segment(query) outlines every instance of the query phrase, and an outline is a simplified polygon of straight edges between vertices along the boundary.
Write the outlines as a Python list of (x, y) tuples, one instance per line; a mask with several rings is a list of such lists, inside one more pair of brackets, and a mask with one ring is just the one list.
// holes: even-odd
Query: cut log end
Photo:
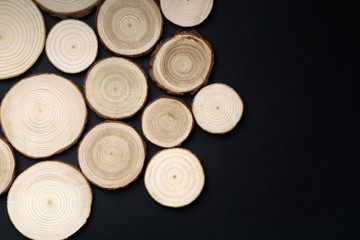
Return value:
[(197, 91), (201, 86), (207, 83), (213, 65), (214, 57), (213, 51), (211, 46), (196, 30), (191, 30), (189, 31), (182, 31), (178, 32), (173, 36), (159, 43), (151, 57), (150, 68), (150, 75), (157, 85), (172, 94), (182, 94), (190, 92), (193, 93)]
[(118, 189), (126, 186), (135, 180), (139, 175), (143, 167), (146, 153), (145, 145), (141, 137), (134, 128), (124, 123), (112, 121), (107, 121), (96, 126), (86, 134), (80, 144), (78, 152), (78, 159), (80, 167), (87, 178), (98, 187), (109, 189)]
[(149, 141), (158, 146), (167, 148), (171, 147), (178, 146), (188, 137), (193, 127), (193, 118), (190, 110), (186, 103), (180, 99), (168, 96), (164, 96), (159, 98), (152, 102), (144, 109), (142, 117), (142, 129), (145, 136)]
[(218, 134), (223, 134), (228, 132), (232, 130), (237, 124), (240, 120), (242, 116), (244, 107), (243, 102), (239, 95), (235, 90), (228, 86), (224, 84), (219, 83), (215, 83), (207, 86), (202, 89), (198, 92), (194, 98), (192, 105), (192, 110), (196, 121), (199, 126), (204, 130), (211, 133)]
[(205, 182), (205, 175), (201, 163), (195, 155), (186, 149), (178, 148), (162, 150), (153, 156), (148, 165), (146, 170), (144, 179), (146, 188), (151, 197), (159, 203), (165, 206), (174, 208), (186, 206), (192, 202), (198, 197), (202, 190)]
[(0, 138), (0, 195), (1, 195), (8, 190), (13, 180), (15, 172), (15, 164), (16, 166), (15, 156), (10, 145), (8, 145), (6, 141)]

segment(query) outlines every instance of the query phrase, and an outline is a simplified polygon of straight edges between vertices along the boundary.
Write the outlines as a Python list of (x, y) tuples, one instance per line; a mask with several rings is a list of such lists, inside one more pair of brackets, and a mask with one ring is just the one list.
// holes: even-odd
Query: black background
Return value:
[[(205, 188), (199, 198), (189, 206), (179, 209), (172, 209), (161, 206), (148, 195), (144, 186), (142, 173), (137, 181), (124, 189), (109, 191), (92, 186), (94, 198), (91, 215), (86, 225), (69, 239), (287, 239), (360, 239), (358, 175), (359, 171), (359, 106), (356, 101), (359, 90), (359, 79), (355, 72), (359, 65), (353, 47), (357, 45), (352, 35), (359, 31), (358, 18), (353, 6), (339, 1), (329, 0), (324, 4), (311, 0), (215, 0), (213, 11), (205, 22), (195, 28), (214, 46), (215, 62), (209, 83), (222, 82), (233, 87), (241, 96), (245, 105), (244, 117), (233, 131), (223, 136), (207, 134), (196, 125), (188, 140), (181, 146), (194, 152), (202, 162), (206, 176)], [(43, 52), (36, 64), (24, 74), (18, 77), (0, 82), (1, 99), (12, 85), (24, 77), (43, 72), (52, 72), (68, 78), (82, 88), (85, 72), (73, 75), (64, 74), (52, 66)], [(6, 207), (6, 193), (0, 197), (0, 239), (23, 239), (22, 235), (12, 225), (8, 217)], [(60, 160), (78, 166), (76, 157), (77, 143), (69, 149), (49, 159)], [(17, 175), (38, 161), (25, 157), (16, 151)], [(164, 94), (149, 78), (149, 101)], [(162, 39), (170, 36), (180, 28), (165, 20)], [(85, 132), (102, 120), (89, 109), (89, 118)], [(139, 113), (124, 121), (134, 126), (142, 135)], [(60, 20), (44, 12), (47, 31)], [(134, 59), (148, 72), (150, 54)], [(146, 165), (151, 157), (159, 148), (148, 142)], [(113, 55), (100, 44), (98, 59)], [(95, 29), (95, 12), (83, 19)], [(184, 99), (190, 104), (194, 96), (184, 95)]]

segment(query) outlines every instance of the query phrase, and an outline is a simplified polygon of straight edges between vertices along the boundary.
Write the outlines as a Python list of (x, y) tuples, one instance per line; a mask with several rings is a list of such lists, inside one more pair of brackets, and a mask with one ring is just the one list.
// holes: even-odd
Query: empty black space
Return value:
[[(359, 103), (358, 99), (360, 87), (358, 71), (359, 61), (354, 49), (359, 43), (354, 36), (359, 30), (359, 15), (354, 6), (342, 1), (329, 0), (324, 3), (314, 0), (216, 0), (208, 20), (195, 28), (213, 45), (216, 60), (208, 83), (222, 82), (234, 88), (243, 98), (245, 109), (242, 120), (232, 132), (224, 135), (214, 135), (204, 132), (196, 125), (189, 138), (182, 146), (194, 152), (202, 162), (206, 176), (205, 188), (199, 198), (189, 206), (179, 209), (166, 208), (157, 203), (148, 195), (143, 182), (144, 173), (133, 183), (124, 189), (109, 191), (92, 186), (94, 198), (91, 215), (86, 225), (69, 239), (240, 239), (244, 240), (261, 239), (291, 240), (314, 239), (360, 239), (359, 190), (358, 176), (360, 167), (359, 148)], [(0, 98), (20, 79), (38, 73), (52, 72), (68, 78), (82, 88), (85, 72), (73, 75), (63, 73), (52, 66), (44, 51), (36, 64), (24, 74), (18, 77), (0, 82)], [(7, 213), (6, 204), (7, 194), (0, 196), (0, 239), (21, 239), (25, 238), (12, 226)], [(76, 154), (78, 143), (69, 149), (50, 158), (66, 162), (78, 166)], [(17, 175), (38, 161), (16, 152), (17, 166)], [(181, 28), (165, 20), (162, 39), (172, 35)], [(149, 79), (149, 101), (165, 94)], [(89, 119), (84, 132), (103, 120), (89, 109)], [(132, 125), (142, 134), (140, 120), (141, 112), (124, 121)], [(60, 20), (43, 11), (47, 31)], [(161, 149), (147, 141), (147, 155), (145, 167), (153, 155)], [(150, 55), (134, 59), (148, 72)], [(82, 19), (95, 29), (95, 12)], [(100, 44), (98, 59), (113, 55)], [(183, 99), (190, 105), (194, 96), (184, 95)]]

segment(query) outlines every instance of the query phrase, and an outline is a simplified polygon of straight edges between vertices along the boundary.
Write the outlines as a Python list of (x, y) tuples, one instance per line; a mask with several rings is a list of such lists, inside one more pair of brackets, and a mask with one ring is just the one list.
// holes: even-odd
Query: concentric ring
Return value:
[(16, 165), (15, 161), (15, 157), (13, 152), (11, 148), (7, 143), (6, 141), (0, 138), (0, 195), (7, 191), (11, 184), (13, 180), (15, 172), (15, 165)]

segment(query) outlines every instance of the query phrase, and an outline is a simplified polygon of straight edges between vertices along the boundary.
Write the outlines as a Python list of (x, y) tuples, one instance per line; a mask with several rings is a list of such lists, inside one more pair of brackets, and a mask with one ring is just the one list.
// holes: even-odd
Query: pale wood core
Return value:
[(172, 97), (164, 96), (166, 97), (161, 97), (152, 102), (144, 109), (142, 117), (142, 129), (145, 136), (148, 140), (158, 146), (167, 148), (171, 147), (178, 146), (188, 137), (193, 127), (193, 118), (190, 110), (186, 103), (179, 99)]
[(207, 18), (211, 11), (213, 6), (213, 0), (160, 0), (161, 9), (164, 15), (168, 20), (177, 25), (184, 27), (192, 27), (200, 24)]
[(199, 126), (204, 130), (211, 133), (218, 134), (223, 134), (230, 131), (235, 127), (242, 117), (244, 106), (243, 102), (238, 93), (233, 89), (227, 85), (220, 83), (216, 83), (207, 86), (201, 89), (196, 95), (193, 100), (192, 107), (193, 114), (196, 121)]
[(81, 72), (88, 68), (96, 59), (98, 48), (98, 43), (96, 35), (93, 29), (86, 23), (79, 20), (69, 19), (67, 20), (63, 20), (56, 24), (50, 31), (47, 37), (45, 51), (49, 60), (55, 67), (64, 72), (73, 74)]
[(0, 3), (0, 60), (0, 80), (6, 79), (18, 76), (26, 71), (36, 62), (44, 47), (45, 39), (45, 25), (43, 17), (37, 6), (30, 0), (1, 0)]
[(15, 180), (9, 191), (7, 203), (7, 209), (11, 221), (18, 231), (30, 239), (64, 239), (69, 237), (81, 228), (86, 222), (90, 214), (92, 202), (92, 192), (89, 184), (79, 170), (67, 164), (56, 161), (45, 161), (36, 164), (27, 169), (19, 176)]
[(124, 123), (112, 121), (107, 121), (96, 126), (86, 134), (80, 144), (78, 152), (78, 159), (81, 170), (90, 181), (101, 188), (110, 189), (118, 189), (126, 186), (135, 180), (139, 175), (143, 167), (146, 153), (145, 145), (141, 137), (133, 127)]
[(153, 0), (105, 0), (99, 7), (97, 14), (96, 22), (99, 36), (102, 42), (106, 48), (118, 55), (133, 57), (141, 56), (149, 52), (161, 36), (163, 23), (161, 12), (157, 3)]
[(24, 79), (20, 81), (11, 88), (2, 101), (1, 108), (1, 125), (4, 133), (12, 146), (25, 155), (34, 158), (43, 158), (51, 156), (64, 150), (76, 142), (83, 130), (87, 119), (87, 111), (84, 98), (78, 87), (70, 81), (60, 76), (53, 74), (39, 74)]
[(153, 156), (148, 165), (146, 170), (144, 179), (146, 188), (151, 197), (159, 203), (168, 207), (182, 207), (187, 205), (194, 201), (198, 197), (202, 190), (205, 182), (205, 175), (201, 164), (197, 157), (188, 150), (180, 148), (162, 150)]
[(131, 61), (124, 58), (116, 57), (111, 57), (99, 61), (92, 66), (87, 75), (84, 81), (84, 90), (87, 101), (92, 109), (101, 117), (111, 119), (124, 119), (132, 116), (142, 108), (146, 100), (147, 96), (148, 88), (146, 75), (140, 66)]
[(15, 165), (16, 165), (15, 161), (15, 157), (11, 148), (4, 140), (0, 138), (0, 195), (7, 191), (11, 184), (13, 180), (15, 171)]

